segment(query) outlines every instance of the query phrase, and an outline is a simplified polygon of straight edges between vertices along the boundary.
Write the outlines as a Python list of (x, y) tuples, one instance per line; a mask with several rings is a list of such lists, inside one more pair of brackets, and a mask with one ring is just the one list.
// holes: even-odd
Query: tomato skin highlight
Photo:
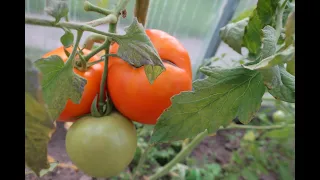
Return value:
[[(87, 71), (79, 71), (78, 69), (74, 68), (74, 72), (87, 80), (87, 84), (85, 86), (80, 103), (78, 104), (73, 103), (70, 98), (68, 101), (64, 109), (57, 120), (59, 121), (68, 122), (73, 122), (77, 120), (76, 117), (86, 114), (90, 113), (91, 106), (92, 102), (97, 94), (99, 94), (100, 88), (100, 82), (102, 77), (103, 71), (104, 62), (102, 62), (89, 67)], [(63, 46), (60, 47), (43, 55), (43, 59), (52, 55), (57, 55), (61, 57), (64, 62), (66, 62), (68, 58), (64, 51), (64, 50)], [(100, 59), (100, 57), (96, 55), (89, 59), (89, 63), (90, 62), (96, 61)], [(86, 50), (88, 49), (83, 49), (84, 56), (90, 53), (92, 51)], [(73, 48), (69, 47), (70, 48), (66, 48), (69, 53), (71, 53)]]
[[(136, 68), (130, 65), (122, 59), (115, 57), (110, 57), (109, 60), (111, 65), (108, 72), (108, 92), (116, 108), (125, 116), (134, 121), (145, 124), (156, 124), (158, 118), (164, 110), (171, 105), (171, 97), (183, 91), (188, 91), (192, 90), (192, 76), (191, 61), (188, 52), (176, 38), (160, 30), (150, 29), (145, 31), (161, 58), (166, 69), (151, 85), (148, 81), (144, 71), (144, 67)], [(116, 53), (118, 49), (118, 44), (114, 43), (110, 49), (110, 53)]]
[(73, 124), (67, 132), (66, 139), (66, 150), (73, 163), (81, 170), (88, 175), (98, 178), (106, 178), (117, 175), (125, 169), (133, 159), (137, 146), (137, 136), (134, 124), (129, 120), (117, 112), (112, 112), (110, 115), (101, 117), (86, 116), (81, 118)]

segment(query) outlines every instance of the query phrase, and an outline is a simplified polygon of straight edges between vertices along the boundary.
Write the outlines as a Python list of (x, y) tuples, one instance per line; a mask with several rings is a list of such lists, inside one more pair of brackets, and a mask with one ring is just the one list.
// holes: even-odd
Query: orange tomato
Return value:
[[(136, 68), (130, 65), (122, 59), (115, 57), (110, 57), (109, 59), (111, 64), (108, 71), (108, 88), (109, 94), (116, 108), (125, 116), (134, 121), (146, 124), (155, 124), (158, 118), (164, 110), (170, 106), (171, 102), (170, 98), (174, 95), (178, 94), (183, 91), (188, 91), (192, 89), (192, 73), (190, 57), (187, 51), (177, 39), (167, 33), (160, 30), (151, 29), (145, 31), (163, 61), (166, 70), (160, 74), (153, 84), (150, 84), (145, 74), (144, 67)], [(110, 53), (116, 53), (119, 46), (115, 42), (110, 49)]]
[[(78, 69), (74, 68), (74, 72), (87, 80), (87, 83), (84, 89), (80, 103), (78, 104), (73, 103), (70, 99), (68, 100), (66, 105), (63, 111), (60, 115), (60, 117), (56, 120), (63, 121), (68, 121), (73, 122), (75, 121), (77, 116), (81, 116), (90, 112), (92, 102), (97, 94), (99, 94), (100, 88), (100, 82), (102, 77), (103, 71), (104, 62), (102, 62), (89, 67), (87, 71), (79, 71)], [(44, 58), (48, 57), (52, 55), (59, 55), (65, 63), (68, 58), (64, 51), (63, 46), (60, 47), (42, 56)], [(100, 57), (95, 55), (88, 61), (90, 62), (95, 61), (100, 59)], [(83, 53), (86, 55), (90, 53), (90, 51), (84, 48)], [(67, 50), (70, 54), (72, 51), (72, 47), (67, 48)]]

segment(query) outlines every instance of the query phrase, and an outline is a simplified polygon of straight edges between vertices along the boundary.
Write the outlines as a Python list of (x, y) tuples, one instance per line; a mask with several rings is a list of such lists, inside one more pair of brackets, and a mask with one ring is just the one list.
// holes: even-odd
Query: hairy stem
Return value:
[(136, 178), (139, 174), (143, 164), (144, 164), (145, 161), (147, 157), (148, 152), (153, 148), (155, 144), (150, 144), (147, 148), (143, 153), (139, 160), (138, 164), (135, 171), (132, 179), (135, 180)]
[(104, 9), (94, 5), (87, 1), (85, 1), (84, 4), (84, 9), (85, 11), (89, 11), (96, 12), (102, 14), (106, 16), (108, 16), (108, 15), (113, 13), (112, 11)]
[(280, 36), (283, 26), (282, 24), (283, 14), (286, 6), (287, 0), (283, 0), (285, 1), (281, 1), (281, 3), (279, 3), (278, 7), (278, 11), (276, 19), (276, 39), (278, 40)]
[(139, 22), (144, 26), (145, 26), (147, 19), (148, 10), (149, 4), (149, 0), (136, 0), (134, 11), (134, 16), (137, 17), (138, 22)]
[(94, 27), (104, 24), (112, 23), (116, 23), (117, 21), (117, 17), (113, 14), (109, 14), (108, 16), (98, 19), (85, 23), (87, 24), (93, 27)]
[(87, 63), (91, 57), (92, 57), (101, 51), (109, 47), (110, 46), (110, 42), (107, 40), (105, 40), (105, 42), (97, 48), (93, 50), (88, 54), (86, 55), (84, 59), (86, 60)]
[(119, 36), (119, 35), (107, 32), (104, 32), (96, 29), (91, 26), (87, 25), (88, 24), (69, 22), (63, 22), (55, 23), (55, 21), (50, 20), (46, 20), (38, 18), (31, 17), (25, 16), (25, 24), (37, 25), (41, 26), (52, 27), (61, 28), (63, 27), (73, 29), (79, 31), (86, 31), (95, 33), (106, 36), (114, 37)]
[[(110, 57), (106, 56), (105, 57), (104, 69), (100, 85), (100, 87), (99, 101), (98, 105), (100, 112), (103, 112), (103, 108), (105, 104), (105, 100), (104, 93), (105, 87), (107, 83), (108, 67), (109, 58)], [(105, 49), (105, 54), (108, 55), (109, 53), (109, 49), (111, 44), (111, 40), (109, 39), (107, 39), (104, 44), (99, 47), (100, 48)], [(116, 30), (117, 23), (113, 23), (115, 24), (109, 24), (109, 32), (115, 32)]]
[(73, 64), (73, 60), (75, 57), (77, 50), (78, 47), (83, 33), (83, 31), (79, 30), (78, 29), (77, 34), (76, 41), (73, 47), (73, 48), (72, 52), (68, 58), (68, 59), (65, 64), (67, 66), (71, 65)]
[(119, 14), (120, 16), (120, 12), (123, 11), (129, 2), (129, 0), (119, 0), (116, 8), (115, 9), (114, 14), (118, 16)]
[(155, 180), (167, 174), (175, 165), (181, 161), (187, 156), (191, 153), (194, 148), (208, 135), (207, 131), (204, 131), (196, 136), (191, 142), (176, 155), (174, 159), (173, 159), (167, 164), (159, 171), (153, 175), (149, 177), (149, 180)]
[(105, 42), (106, 38), (107, 37), (99, 34), (93, 34), (91, 35), (86, 39), (84, 45), (82, 46), (89, 50), (91, 50), (95, 42), (96, 43), (101, 43)]
[(224, 129), (250, 129), (265, 130), (278, 129), (286, 127), (293, 127), (294, 129), (295, 125), (296, 124), (286, 124), (276, 125), (264, 126), (260, 126), (244, 125), (232, 124), (230, 125), (226, 128)]

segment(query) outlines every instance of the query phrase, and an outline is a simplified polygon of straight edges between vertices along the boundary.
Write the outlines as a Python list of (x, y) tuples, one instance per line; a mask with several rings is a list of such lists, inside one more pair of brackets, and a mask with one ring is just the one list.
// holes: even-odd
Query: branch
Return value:
[(286, 124), (276, 125), (264, 126), (260, 126), (244, 125), (232, 124), (227, 127), (223, 129), (250, 129), (265, 130), (278, 129), (286, 127), (293, 127), (294, 129), (295, 125), (296, 124)]
[(85, 1), (84, 4), (84, 10), (86, 11), (90, 11), (99, 13), (104, 15), (107, 16), (113, 13), (112, 11), (101, 8), (92, 4), (88, 1)]
[(83, 31), (79, 30), (77, 32), (76, 41), (73, 47), (72, 53), (71, 54), (68, 58), (68, 59), (65, 64), (67, 67), (67, 65), (71, 65), (73, 64), (73, 60), (76, 55), (78, 46), (79, 46), (80, 41), (83, 34)]
[(207, 131), (204, 131), (196, 136), (187, 146), (183, 149), (167, 164), (163, 167), (162, 167), (160, 171), (156, 172), (157, 173), (149, 177), (149, 180), (155, 180), (167, 174), (174, 166), (175, 165), (181, 161), (187, 156), (191, 153), (194, 148), (208, 135)]
[(280, 2), (278, 6), (278, 11), (276, 19), (276, 39), (278, 40), (281, 34), (281, 31), (283, 27), (282, 23), (283, 15), (286, 5), (286, 4), (288, 0), (284, 0), (281, 4)]
[(94, 28), (93, 27), (86, 24), (81, 23), (67, 22), (63, 22), (55, 23), (55, 21), (42, 19), (38, 18), (31, 17), (25, 16), (25, 24), (37, 25), (41, 26), (52, 27), (61, 28), (63, 27), (76, 30), (79, 31), (86, 31), (95, 33), (106, 36), (115, 37), (113, 36), (118, 36), (117, 34), (106, 32), (101, 31)]
[(100, 44), (104, 42), (106, 40), (106, 36), (105, 36), (98, 34), (93, 34), (88, 37), (86, 39), (83, 46), (84, 47), (89, 50), (91, 50), (95, 42), (96, 43), (100, 43)]
[(148, 10), (149, 4), (149, 0), (136, 0), (134, 12), (134, 16), (137, 17), (138, 22), (139, 22), (144, 26), (145, 26), (147, 19)]
[(124, 10), (129, 1), (130, 0), (119, 0), (116, 8), (114, 12), (115, 15), (119, 16), (122, 10), (123, 11)]
[(145, 150), (140, 158), (137, 166), (132, 179), (135, 180), (137, 175), (139, 175), (139, 172), (142, 167), (142, 166), (144, 163), (148, 153), (155, 144), (152, 144), (148, 146), (146, 150)]
[(86, 24), (91, 26), (94, 27), (104, 24), (112, 23), (116, 23), (117, 21), (117, 17), (113, 14), (109, 14), (108, 16), (98, 19), (88, 22)]

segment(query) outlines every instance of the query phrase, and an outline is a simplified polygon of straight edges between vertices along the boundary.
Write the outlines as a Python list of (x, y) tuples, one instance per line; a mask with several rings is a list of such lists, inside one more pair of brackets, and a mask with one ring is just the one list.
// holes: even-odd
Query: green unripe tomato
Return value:
[(286, 121), (286, 117), (287, 118), (285, 113), (283, 112), (284, 111), (278, 110), (274, 113), (273, 113), (272, 117), (275, 123), (276, 122), (282, 122)]
[(89, 176), (100, 178), (105, 178), (118, 175), (120, 173), (125, 169), (132, 160), (137, 146), (137, 136), (134, 124), (117, 112), (112, 112), (109, 116), (97, 117), (87, 116), (80, 119), (73, 124), (68, 131), (66, 137), (66, 150), (72, 162), (81, 170)]

